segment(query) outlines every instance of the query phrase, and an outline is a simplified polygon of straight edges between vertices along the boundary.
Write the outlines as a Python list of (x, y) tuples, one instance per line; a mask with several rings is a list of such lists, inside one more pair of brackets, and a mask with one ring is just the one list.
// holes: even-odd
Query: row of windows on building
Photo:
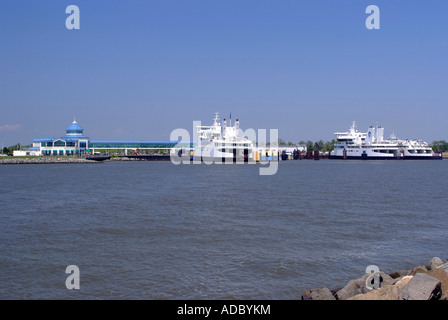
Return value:
[[(76, 147), (76, 142), (68, 141), (67, 142), (60, 140), (58, 140), (54, 142), (51, 141), (47, 142), (43, 142), (41, 143), (41, 147)], [(79, 144), (79, 148), (86, 148), (87, 146), (86, 142), (80, 142)]]
[(68, 155), (66, 156), (78, 154), (80, 153), (76, 150), (42, 150), (41, 153), (45, 156), (61, 156)]

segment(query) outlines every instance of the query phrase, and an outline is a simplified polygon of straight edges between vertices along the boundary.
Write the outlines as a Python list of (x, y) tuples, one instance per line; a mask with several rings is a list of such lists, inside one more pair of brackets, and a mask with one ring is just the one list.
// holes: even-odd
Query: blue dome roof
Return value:
[(83, 129), (83, 128), (79, 126), (77, 122), (76, 121), (75, 119), (72, 124), (65, 130), (68, 132), (77, 132), (81, 131), (82, 133)]

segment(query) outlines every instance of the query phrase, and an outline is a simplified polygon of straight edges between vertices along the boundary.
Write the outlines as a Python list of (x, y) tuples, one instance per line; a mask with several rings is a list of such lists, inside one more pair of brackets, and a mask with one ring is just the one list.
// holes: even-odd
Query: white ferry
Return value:
[(348, 132), (334, 132), (338, 142), (334, 146), (334, 151), (331, 151), (330, 158), (335, 159), (370, 159), (374, 160), (401, 159), (439, 159), (443, 158), (439, 154), (435, 154), (432, 149), (427, 143), (420, 140), (403, 140), (396, 138), (393, 134), (389, 139), (384, 139), (384, 128), (377, 126), (376, 127), (370, 126), (367, 132), (359, 132), (357, 129), (354, 121)]
[(231, 115), (230, 114), (229, 122), (224, 118), (221, 124), (218, 111), (217, 113), (216, 111), (212, 126), (196, 126), (198, 137), (194, 151), (194, 161), (203, 161), (219, 163), (224, 162), (247, 162), (251, 159), (253, 159), (253, 142), (244, 137), (240, 136), (241, 132), (238, 118), (232, 127)]

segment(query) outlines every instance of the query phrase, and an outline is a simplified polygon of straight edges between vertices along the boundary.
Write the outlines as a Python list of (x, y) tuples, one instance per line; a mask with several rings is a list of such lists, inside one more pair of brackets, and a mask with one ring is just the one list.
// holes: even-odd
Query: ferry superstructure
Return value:
[(337, 159), (368, 159), (377, 160), (416, 159), (437, 159), (442, 158), (435, 154), (432, 149), (427, 143), (420, 140), (404, 140), (396, 138), (393, 134), (389, 139), (384, 139), (384, 128), (377, 126), (376, 127), (370, 126), (367, 132), (361, 132), (356, 129), (356, 124), (354, 121), (348, 132), (334, 132), (337, 142), (334, 146), (334, 151), (331, 152), (330, 158)]
[(240, 136), (241, 132), (238, 118), (232, 126), (231, 115), (228, 124), (226, 119), (224, 118), (221, 124), (218, 111), (217, 113), (216, 111), (212, 126), (196, 126), (196, 132), (198, 137), (194, 151), (194, 160), (221, 162), (233, 162), (237, 161), (246, 162), (253, 158), (253, 142), (245, 137)]

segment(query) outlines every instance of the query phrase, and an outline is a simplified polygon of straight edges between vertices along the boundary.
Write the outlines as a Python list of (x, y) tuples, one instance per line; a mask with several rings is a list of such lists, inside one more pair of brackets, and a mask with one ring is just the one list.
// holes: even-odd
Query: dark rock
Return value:
[(411, 270), (399, 270), (397, 271), (396, 271), (390, 274), (390, 277), (394, 279), (400, 278), (408, 275), (410, 271)]
[(344, 287), (337, 287), (339, 288), (334, 288), (330, 290), (333, 296), (337, 299), (336, 293)]
[(398, 300), (436, 300), (440, 298), (442, 294), (441, 287), (441, 282), (437, 279), (425, 273), (416, 273), (411, 280), (404, 288), (398, 296)]
[(328, 288), (315, 288), (317, 289), (308, 290), (302, 295), (301, 299), (304, 300), (336, 300), (336, 299)]

